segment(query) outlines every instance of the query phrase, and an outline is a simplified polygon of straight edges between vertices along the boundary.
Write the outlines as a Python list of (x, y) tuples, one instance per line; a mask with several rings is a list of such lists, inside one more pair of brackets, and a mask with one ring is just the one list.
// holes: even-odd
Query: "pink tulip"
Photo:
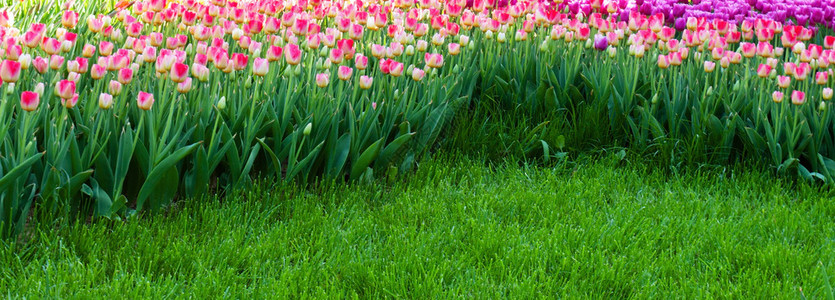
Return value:
[(259, 76), (262, 77), (266, 75), (269, 71), (269, 62), (267, 59), (259, 58), (255, 58), (253, 62), (253, 66), (252, 71), (255, 76)]
[(360, 77), (359, 84), (360, 88), (366, 90), (371, 88), (373, 82), (373, 78), (368, 76), (363, 75), (363, 76)]
[(360, 54), (361, 55), (357, 55), (354, 61), (355, 61), (355, 67), (359, 70), (364, 70), (367, 68), (368, 64), (368, 57), (365, 56)]
[(132, 81), (133, 75), (133, 70), (129, 68), (123, 68), (118, 71), (117, 79), (119, 83), (123, 85), (127, 85), (128, 84)]
[(454, 43), (450, 43), (449, 45), (448, 43), (448, 48), (450, 55), (458, 55), (460, 52), (460, 44)]
[(74, 11), (70, 10), (68, 10), (63, 12), (61, 22), (63, 26), (70, 29), (75, 28), (78, 22), (78, 13)]
[(425, 71), (421, 69), (415, 68), (412, 72), (412, 77), (414, 81), (421, 81), (425, 76)]
[(833, 89), (831, 88), (824, 88), (822, 91), (822, 98), (825, 100), (831, 100), (833, 95)]
[(123, 87), (121, 83), (117, 81), (111, 80), (108, 85), (108, 90), (111, 95), (115, 96), (119, 96), (121, 93)]
[(62, 80), (56, 83), (56, 91), (59, 97), (66, 100), (72, 98), (76, 91), (76, 84), (74, 81), (66, 80)]
[(4, 82), (9, 83), (13, 83), (17, 82), (20, 78), (21, 72), (21, 65), (19, 62), (10, 60), (4, 60), (0, 65), (0, 79)]
[(291, 65), (298, 65), (301, 61), (302, 52), (301, 51), (298, 45), (290, 43), (286, 45), (284, 50), (285, 58), (286, 62)]
[(196, 63), (194, 64), (193, 64), (191, 68), (192, 72), (192, 75), (200, 81), (202, 82), (206, 82), (208, 78), (210, 72), (208, 68), (204, 65), (201, 65)]
[(58, 54), (61, 48), (61, 42), (55, 39), (51, 38), (45, 38), (42, 43), (41, 45), (43, 51), (50, 55), (53, 55)]
[(99, 54), (106, 57), (111, 55), (113, 50), (114, 50), (114, 45), (111, 43), (106, 41), (102, 41), (99, 45)]
[(245, 55), (241, 53), (235, 53), (232, 55), (232, 59), (234, 63), (234, 69), (238, 71), (245, 69), (248, 63), (248, 57)]
[(35, 58), (32, 62), (32, 64), (35, 68), (38, 73), (43, 74), (44, 74), (49, 66), (48, 62), (43, 58), (39, 56)]
[(707, 73), (712, 73), (715, 69), (716, 63), (714, 62), (708, 61), (704, 61), (704, 71)]
[(70, 109), (76, 106), (77, 104), (79, 95), (77, 94), (73, 94), (72, 97), (71, 97), (67, 99), (62, 98), (61, 101), (62, 105), (66, 108)]
[(774, 91), (772, 94), (772, 98), (773, 102), (777, 103), (781, 103), (784, 97), (784, 95), (782, 92), (778, 91)]
[(73, 72), (69, 72), (67, 79), (77, 83), (80, 81), (81, 76), (79, 73)]
[(817, 72), (815, 77), (817, 85), (824, 85), (828, 83), (828, 73), (826, 72)]
[(399, 77), (403, 74), (404, 70), (404, 64), (396, 61), (390, 60), (389, 59), (390, 63), (389, 66), (390, 70), (389, 71), (391, 75), (395, 77)]
[(177, 91), (180, 93), (186, 93), (190, 91), (192, 87), (192, 80), (190, 77), (186, 77), (184, 81), (177, 84)]
[(792, 103), (796, 105), (800, 105), (804, 103), (805, 103), (805, 93), (800, 91), (794, 90), (791, 95)]
[(60, 70), (63, 65), (65, 61), (64, 57), (57, 55), (53, 55), (50, 57), (49, 64), (49, 68), (53, 70)]
[(670, 65), (673, 66), (679, 66), (681, 65), (683, 61), (682, 56), (680, 52), (672, 52), (667, 55), (668, 60)]
[(666, 69), (670, 66), (670, 62), (668, 57), (665, 55), (659, 54), (658, 56), (657, 63), (658, 67), (662, 69)]
[(98, 64), (94, 64), (91, 68), (90, 74), (91, 78), (92, 78), (96, 80), (103, 78), (107, 73), (107, 72), (106, 68)]
[(342, 62), (343, 54), (341, 50), (337, 48), (333, 48), (329, 53), (329, 57), (327, 58), (332, 62), (330, 63), (338, 64)]
[(351, 78), (353, 71), (353, 69), (349, 67), (345, 66), (340, 66), (338, 69), (337, 74), (339, 79), (345, 81), (349, 80)]
[(20, 56), (22, 53), (22, 49), (20, 45), (10, 45), (6, 50), (6, 59), (11, 60), (17, 61)]
[(105, 93), (101, 93), (99, 97), (99, 101), (98, 104), (101, 109), (106, 109), (104, 110), (111, 108), (113, 103), (113, 96), (109, 94)]
[(170, 70), (169, 77), (171, 80), (177, 83), (180, 83), (186, 80), (189, 76), (189, 68), (187, 65), (180, 63), (175, 63)]
[(375, 44), (374, 43), (371, 47), (371, 55), (379, 59), (385, 56), (385, 47), (381, 45)]
[(740, 46), (742, 51), (742, 55), (747, 58), (753, 58), (757, 53), (757, 46), (752, 43), (746, 43), (748, 42), (744, 43), (740, 43), (742, 44)]
[(281, 58), (283, 50), (281, 47), (275, 46), (271, 46), (267, 49), (266, 58), (269, 62), (272, 62), (279, 61)]
[(22, 110), (30, 112), (36, 110), (39, 104), (40, 100), (40, 96), (37, 92), (25, 91), (21, 93), (20, 103)]
[(322, 88), (326, 87), (329, 83), (329, 74), (327, 73), (320, 73), (315, 76), (316, 85), (321, 88)]
[(757, 74), (760, 78), (764, 78), (768, 77), (771, 71), (771, 66), (770, 66), (766, 64), (760, 64), (757, 69)]
[(440, 54), (434, 54), (426, 53), (425, 56), (425, 62), (429, 67), (436, 68), (441, 68), (443, 65), (443, 56)]
[(147, 93), (140, 91), (137, 96), (137, 106), (141, 109), (146, 111), (150, 110), (155, 100), (154, 99), (154, 95), (149, 93)]
[(788, 88), (791, 82), (791, 81), (790, 77), (786, 76), (778, 76), (777, 79), (778, 85), (779, 87), (784, 89)]

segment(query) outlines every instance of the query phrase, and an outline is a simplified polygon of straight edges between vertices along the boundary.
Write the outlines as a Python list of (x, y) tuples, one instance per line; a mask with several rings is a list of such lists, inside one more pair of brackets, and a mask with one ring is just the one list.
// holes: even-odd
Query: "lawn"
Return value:
[(164, 214), (128, 222), (99, 220), (89, 224), (48, 226), (41, 224), (23, 237), (30, 242), (0, 247), (0, 288), (7, 297), (80, 298), (130, 297), (141, 298), (214, 298), (359, 297), (432, 298), (464, 297), (487, 298), (575, 297), (648, 298), (818, 298), (830, 295), (826, 273), (835, 274), (835, 222), (835, 205), (828, 190), (790, 181), (750, 167), (692, 169), (675, 173), (643, 165), (638, 157), (619, 160), (616, 155), (581, 156), (551, 167), (529, 167), (512, 163), (484, 164), (478, 156), (440, 155), (422, 163), (417, 172), (390, 184), (333, 184), (328, 187), (302, 189), (265, 182), (231, 195), (182, 200)]

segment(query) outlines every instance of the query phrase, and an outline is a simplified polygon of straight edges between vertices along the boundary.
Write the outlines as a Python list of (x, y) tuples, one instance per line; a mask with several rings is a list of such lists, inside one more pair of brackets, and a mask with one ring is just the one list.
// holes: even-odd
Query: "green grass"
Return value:
[(458, 156), (430, 160), (401, 182), (390, 185), (341, 185), (309, 191), (263, 184), (224, 199), (183, 200), (165, 214), (126, 222), (100, 222), (34, 230), (27, 244), (0, 247), (0, 291), (13, 298), (24, 296), (72, 298), (124, 297), (267, 298), (291, 296), (399, 297), (428, 298), (458, 296), (483, 298), (504, 297), (680, 297), (787, 298), (812, 297), (826, 296), (824, 271), (835, 275), (835, 205), (828, 192), (741, 168), (673, 174), (607, 157), (600, 159), (585, 158), (553, 168), (533, 168), (509, 164), (487, 167), (475, 159)]

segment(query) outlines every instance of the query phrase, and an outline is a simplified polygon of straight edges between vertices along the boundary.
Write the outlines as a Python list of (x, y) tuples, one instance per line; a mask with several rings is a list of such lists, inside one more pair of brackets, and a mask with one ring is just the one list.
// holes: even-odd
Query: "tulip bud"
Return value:
[(819, 103), (819, 108), (818, 106), (819, 111), (824, 111), (826, 108), (826, 102), (823, 102), (823, 101)]
[(833, 95), (833, 89), (831, 88), (824, 88), (822, 91), (822, 98), (825, 100), (831, 100)]
[(653, 104), (657, 104), (659, 100), (657, 94), (656, 94), (652, 96), (651, 103)]
[(219, 110), (223, 110), (226, 108), (226, 104), (227, 105), (225, 96), (219, 99), (216, 106)]
[(774, 91), (772, 94), (772, 98), (773, 102), (777, 103), (781, 103), (783, 99), (784, 95), (782, 92), (778, 91)]
[(709, 86), (706, 92), (706, 94), (708, 97), (713, 95), (714, 90), (712, 86)]
[(41, 96), (43, 96), (45, 88), (45, 87), (44, 83), (40, 82), (35, 85), (34, 92), (40, 95)]
[(6, 86), (6, 94), (12, 94), (14, 92), (15, 88), (15, 83), (8, 83)]
[(615, 58), (617, 53), (617, 48), (615, 47), (609, 47), (607, 50), (610, 59), (611, 58)]
[(504, 32), (499, 32), (497, 36), (497, 40), (499, 43), (503, 43), (506, 42), (506, 37)]
[(312, 123), (308, 123), (305, 127), (303, 131), (304, 136), (309, 136), (311, 134), (312, 128)]

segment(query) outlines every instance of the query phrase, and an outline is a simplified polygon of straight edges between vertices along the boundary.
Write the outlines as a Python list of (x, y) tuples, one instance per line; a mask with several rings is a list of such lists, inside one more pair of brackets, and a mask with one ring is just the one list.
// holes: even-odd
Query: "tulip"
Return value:
[(270, 46), (267, 50), (266, 55), (266, 59), (270, 62), (274, 62), (280, 60), (283, 50), (281, 47), (275, 46)]
[(368, 76), (363, 75), (363, 76), (360, 77), (359, 84), (360, 88), (366, 90), (371, 88), (373, 82), (373, 78)]
[(356, 56), (354, 60), (355, 62), (355, 67), (359, 70), (364, 70), (367, 68), (368, 64), (368, 57), (360, 54)]
[(91, 78), (95, 79), (96, 80), (103, 78), (106, 74), (107, 72), (106, 68), (98, 64), (94, 64), (91, 69), (90, 74)]
[(292, 44), (287, 44), (284, 50), (285, 58), (286, 62), (291, 65), (298, 65), (301, 61), (302, 52), (298, 46), (298, 45), (294, 44), (290, 43)]
[(742, 54), (745, 58), (753, 58), (757, 53), (757, 46), (752, 43), (742, 43), (740, 46)]
[(321, 88), (327, 87), (329, 83), (329, 74), (327, 73), (320, 73), (315, 76), (316, 85)]
[(18, 59), (18, 61), (21, 65), (21, 69), (24, 70), (30, 69), (29, 68), (32, 62), (32, 59), (30, 55), (28, 54), (22, 54)]
[(56, 83), (56, 91), (57, 95), (63, 99), (71, 99), (76, 91), (76, 83), (72, 81), (68, 80), (62, 80)]
[(448, 44), (448, 50), (450, 55), (458, 55), (460, 52), (460, 44), (455, 43), (452, 43)]
[(175, 63), (170, 70), (169, 77), (173, 82), (180, 83), (184, 81), (188, 78), (189, 74), (189, 68), (187, 65), (180, 63)]
[(70, 109), (76, 106), (77, 104), (79, 95), (77, 94), (73, 94), (71, 98), (67, 99), (62, 98), (61, 102), (64, 107)]
[(252, 71), (253, 75), (261, 77), (265, 76), (268, 73), (269, 69), (269, 63), (267, 59), (259, 58), (255, 58), (253, 62), (253, 66)]
[(657, 63), (658, 67), (662, 69), (666, 69), (670, 66), (670, 62), (668, 57), (664, 55), (660, 54), (658, 56)]
[(704, 61), (704, 71), (707, 73), (712, 73), (715, 69), (716, 63), (715, 63), (711, 61)]
[(425, 56), (425, 62), (429, 67), (436, 68), (441, 68), (443, 65), (443, 56), (440, 54), (434, 54), (426, 53)]
[(608, 41), (606, 36), (598, 34), (594, 38), (594, 48), (600, 51), (604, 51), (609, 46)]
[(57, 55), (53, 55), (50, 57), (49, 64), (49, 68), (53, 70), (60, 70), (63, 65), (65, 60), (64, 57)]
[(78, 13), (74, 11), (68, 10), (63, 12), (61, 22), (64, 27), (72, 29), (73, 27), (74, 29), (78, 22)]
[(41, 57), (36, 57), (33, 61), (32, 63), (38, 73), (42, 74), (46, 72), (46, 71), (49, 66), (48, 62), (43, 58)]
[(123, 68), (118, 71), (117, 79), (120, 84), (125, 85), (129, 84), (132, 80), (133, 74), (133, 70), (129, 68)]
[(390, 71), (389, 69), (390, 74), (394, 76), (395, 77), (399, 77), (403, 74), (404, 70), (404, 64), (399, 62), (389, 60), (391, 61), (390, 66)]
[(792, 92), (791, 97), (792, 103), (796, 105), (803, 105), (801, 104), (805, 103), (805, 93), (800, 91), (795, 90), (795, 91)]
[(827, 84), (828, 80), (828, 76), (827, 72), (817, 72), (815, 77), (817, 85), (823, 85)]
[(824, 88), (822, 91), (822, 98), (825, 100), (831, 100), (833, 95), (833, 89), (831, 88)]
[(417, 68), (412, 71), (412, 79), (415, 81), (421, 81), (425, 76), (425, 71), (421, 69), (417, 69)]
[(779, 76), (777, 77), (778, 85), (779, 87), (784, 89), (788, 88), (791, 82), (791, 81), (790, 77), (786, 76)]
[(42, 50), (48, 54), (50, 55), (54, 55), (58, 53), (61, 49), (61, 42), (55, 39), (51, 38), (45, 38), (41, 45)]
[(137, 106), (141, 109), (146, 111), (150, 110), (154, 102), (154, 95), (149, 93), (146, 93), (141, 91), (138, 93), (137, 100)]
[(185, 80), (177, 84), (177, 91), (180, 93), (184, 93), (182, 94), (189, 92), (192, 88), (192, 78), (186, 76)]
[(681, 53), (677, 52), (672, 52), (667, 55), (669, 63), (672, 66), (680, 66), (682, 63), (682, 57)]
[(720, 60), (720, 66), (723, 68), (727, 68), (729, 67), (731, 62), (729, 58), (727, 57), (722, 57)]
[(341, 63), (343, 58), (343, 54), (341, 50), (337, 48), (333, 48), (329, 53), (329, 54), (328, 58), (331, 63), (337, 64)]
[(24, 111), (31, 112), (37, 109), (40, 101), (40, 96), (37, 92), (25, 91), (21, 93), (21, 97), (20, 101), (21, 107)]
[(783, 99), (784, 95), (782, 92), (778, 91), (774, 91), (772, 94), (772, 100), (776, 103), (781, 103)]
[(108, 89), (110, 94), (114, 96), (119, 96), (121, 93), (123, 87), (122, 84), (117, 81), (110, 80), (112, 81), (109, 82)]
[(106, 110), (111, 108), (113, 103), (113, 96), (109, 94), (105, 93), (101, 93), (99, 97), (99, 99), (98, 104), (101, 109), (105, 109)]
[(768, 77), (771, 71), (771, 67), (769, 65), (765, 64), (760, 64), (758, 68), (757, 69), (757, 73), (758, 77), (763, 78), (764, 78)]
[(81, 75), (75, 72), (70, 72), (67, 77), (67, 79), (77, 83), (80, 81)]
[(338, 69), (337, 74), (339, 79), (345, 81), (349, 80), (351, 78), (353, 70), (352, 68), (345, 66), (340, 66)]
[(20, 78), (21, 72), (21, 65), (19, 62), (10, 60), (4, 60), (0, 65), (0, 79), (4, 82), (9, 83), (13, 83), (17, 82)]
[(203, 82), (207, 82), (210, 71), (205, 65), (199, 65), (201, 64), (194, 63), (191, 68), (192, 72), (192, 75), (200, 81)]

